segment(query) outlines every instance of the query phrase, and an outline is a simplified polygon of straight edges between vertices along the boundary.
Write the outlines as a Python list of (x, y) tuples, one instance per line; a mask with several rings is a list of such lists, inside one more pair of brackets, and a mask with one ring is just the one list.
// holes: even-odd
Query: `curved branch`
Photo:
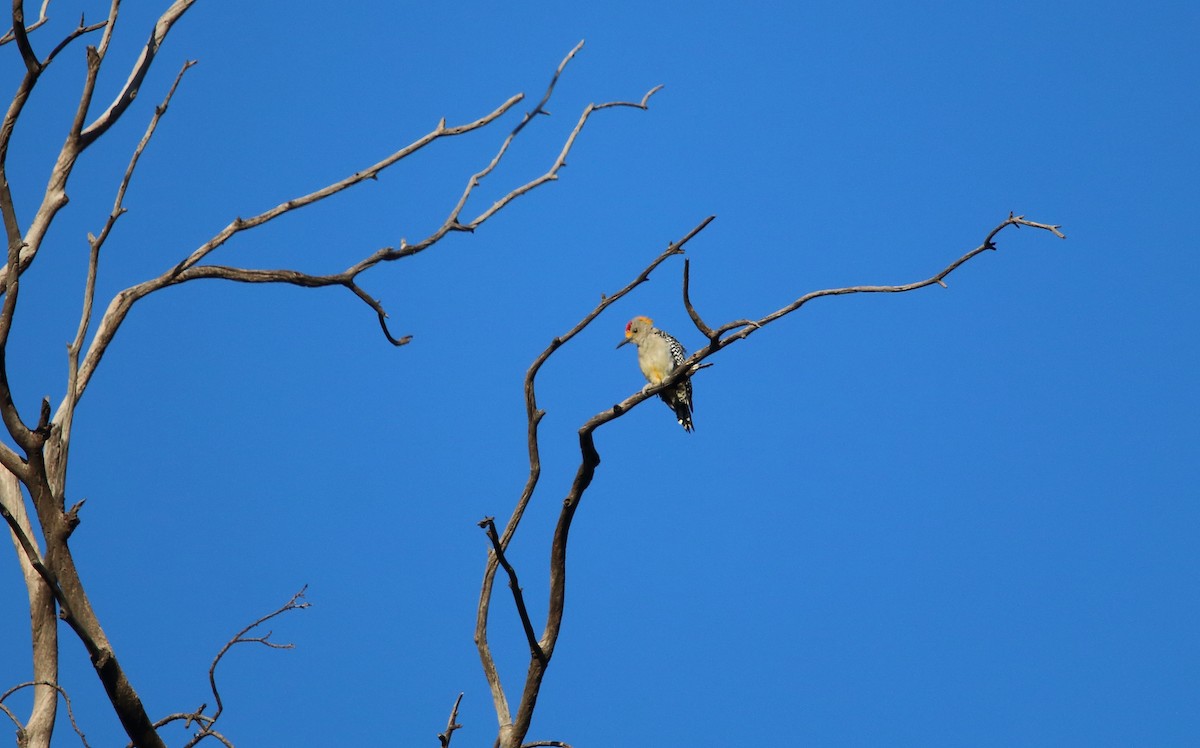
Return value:
[[(161, 46), (172, 27), (197, 0), (176, 0), (158, 19), (147, 41), (134, 65), (126, 82), (109, 107), (90, 124), (79, 132), (79, 142), (81, 151), (102, 135), (119, 119), (136, 97), (148, 71)], [(99, 51), (99, 56), (103, 57), (111, 36), (110, 32), (114, 25), (117, 2), (114, 0), (110, 21)]]
[(210, 688), (217, 706), (216, 711), (211, 715), (202, 714), (207, 705), (202, 705), (194, 713), (178, 713), (170, 715), (154, 723), (156, 729), (170, 722), (183, 719), (188, 722), (195, 721), (202, 728), (185, 744), (185, 748), (191, 748), (208, 737), (213, 737), (230, 746), (229, 741), (212, 729), (223, 712), (224, 706), (215, 678), (215, 673), (218, 665), (229, 650), (237, 644), (256, 643), (275, 649), (290, 649), (295, 647), (291, 643), (282, 644), (270, 641), (271, 631), (263, 635), (250, 637), (245, 636), (251, 631), (264, 623), (289, 611), (307, 609), (312, 605), (307, 602), (298, 602), (304, 598), (307, 585), (297, 592), (283, 605), (246, 626), (229, 639), (214, 658), (208, 672)]
[(85, 25), (82, 15), (79, 25), (74, 29), (56, 45), (42, 62), (42, 68), (45, 69), (53, 60), (60, 53), (73, 41), (77, 38), (85, 34), (104, 28), (108, 25), (108, 21), (103, 21), (88, 25)]
[[(516, 94), (487, 114), (472, 122), (447, 128), (444, 119), (430, 132), (378, 162), (343, 179), (310, 193), (284, 202), (271, 209), (247, 219), (237, 218), (214, 237), (191, 253), (188, 257), (162, 277), (168, 278), (194, 266), (238, 233), (266, 224), (284, 214), (317, 202), (367, 180), (372, 180), (389, 167), (440, 139), (464, 134), (483, 128), (507, 112), (523, 98), (523, 94)], [(386, 253), (380, 252), (359, 264), (364, 269), (389, 258)], [(412, 254), (419, 250), (410, 250), (405, 254)], [(401, 251), (407, 249), (402, 241)]]
[[(540, 478), (540, 455), (538, 441), (538, 426), (545, 413), (537, 407), (535, 384), (537, 375), (553, 353), (583, 330), (607, 308), (649, 279), (650, 273), (669, 258), (684, 252), (684, 246), (716, 217), (710, 215), (679, 240), (671, 244), (631, 282), (611, 296), (602, 295), (600, 303), (564, 335), (554, 338), (526, 372), (524, 383), (527, 418), (527, 443), (530, 467), (528, 479), (502, 536), (495, 541), (495, 546), (489, 554), (477, 609), (475, 640), (485, 675), (489, 683), (502, 735), (502, 747), (516, 746), (527, 732), (540, 683), (553, 652), (557, 636), (557, 622), (551, 631), (549, 620), (545, 632), (533, 651), (542, 653), (543, 657), (532, 656), (517, 720), (513, 722), (487, 637), (491, 597), (500, 554), (507, 547), (519, 524)], [(556, 611), (552, 599), (550, 620), (561, 622), (561, 605)]]
[[(559, 171), (566, 166), (566, 159), (584, 126), (594, 112), (610, 108), (625, 107), (647, 110), (649, 98), (663, 87), (660, 85), (653, 88), (645, 94), (640, 102), (617, 101), (598, 104), (589, 104), (581, 115), (577, 123), (568, 136), (557, 159), (547, 172), (514, 190), (499, 200), (469, 223), (463, 226), (463, 230), (472, 231), (513, 200), (547, 182), (557, 180)], [(512, 133), (491, 165), (478, 176), (486, 175), (498, 162), (500, 157), (520, 128)], [(465, 204), (465, 193), (459, 207)]]
[(41, 72), (42, 67), (33, 50), (27, 35), (27, 27), (25, 26), (23, 0), (13, 0), (11, 31), (28, 72), (35, 75)]
[[(623, 415), (632, 408), (708, 365), (703, 362), (714, 354), (801, 307), (817, 297), (857, 293), (906, 292), (943, 282), (950, 273), (982, 252), (995, 249), (994, 238), (1003, 228), (1026, 226), (1045, 230), (1065, 239), (1058, 225), (1036, 223), (1011, 214), (1008, 218), (987, 234), (982, 244), (958, 258), (932, 277), (908, 284), (885, 286), (856, 286), (812, 292), (757, 320), (737, 320), (711, 331), (696, 314), (693, 318), (701, 332), (708, 330), (709, 344), (697, 351), (657, 386), (646, 388), (588, 419), (579, 430), (580, 460), (574, 480), (563, 502), (552, 540), (549, 586), (550, 599), (546, 627), (539, 643), (547, 661), (531, 660), (516, 719), (507, 732), (502, 724), (501, 747), (518, 746), (528, 730), (544, 674), (560, 631), (565, 600), (567, 543), (574, 515), (584, 494), (591, 484), (601, 460), (594, 441), (594, 434), (597, 429)], [(541, 417), (530, 397), (532, 376), (527, 374), (527, 409), (536, 416), (530, 418), (530, 439), (536, 441), (536, 422)], [(571, 332), (576, 332), (597, 316), (609, 304), (607, 298)], [(495, 561), (490, 555), (484, 589), (490, 592), (490, 582), (495, 570)], [(561, 343), (557, 340), (531, 368), (531, 375)], [(662, 255), (625, 290), (644, 280), (650, 269), (666, 258)], [(528, 498), (523, 494), (517, 510), (522, 511)], [(485, 599), (481, 599), (481, 615), (486, 615)], [(718, 336), (731, 330), (737, 330), (723, 339)], [(536, 454), (536, 443), (530, 454)], [(686, 305), (693, 312), (688, 298)]]
[[(50, 0), (43, 0), (39, 14), (39, 19), (33, 23), (27, 26), (21, 25), (24, 34), (31, 32), (45, 24), (48, 20), (47, 11)], [(0, 46), (13, 42), (16, 38), (18, 24), (14, 23), (13, 27), (0, 36)], [(23, 6), (20, 14), (23, 16)]]
[[(113, 337), (134, 304), (146, 296), (165, 287), (201, 278), (212, 278), (259, 283), (286, 283), (303, 287), (345, 286), (375, 311), (384, 334), (393, 345), (400, 346), (411, 342), (411, 335), (396, 337), (388, 330), (386, 312), (379, 301), (371, 297), (356, 284), (357, 275), (381, 263), (395, 261), (424, 251), (452, 232), (473, 231), (514, 200), (544, 183), (556, 180), (576, 139), (593, 112), (612, 107), (647, 108), (649, 98), (662, 86), (652, 89), (638, 102), (612, 102), (588, 105), (569, 135), (556, 160), (545, 174), (512, 190), (469, 223), (463, 224), (458, 217), (477, 186), (496, 168), (525, 122), (544, 110), (545, 97), (508, 136), (487, 166), (470, 177), (462, 194), (441, 227), (414, 245), (402, 239), (399, 246), (379, 249), (340, 273), (325, 275), (316, 275), (288, 269), (266, 270), (198, 264), (236, 234), (265, 224), (281, 215), (321, 200), (367, 179), (373, 179), (383, 170), (439, 139), (467, 133), (487, 126), (524, 98), (522, 94), (515, 95), (484, 117), (463, 125), (447, 128), (444, 118), (434, 130), (379, 162), (344, 179), (301, 197), (289, 200), (249, 219), (238, 218), (161, 276), (126, 289), (113, 298), (103, 316), (79, 369), (75, 397), (81, 396)], [(561, 69), (579, 51), (577, 45), (560, 64), (547, 95), (552, 91)], [(60, 404), (55, 423), (64, 416), (64, 407)]]
[[(55, 590), (45, 576), (45, 569), (38, 550), (18, 477), (7, 470), (0, 470), (0, 512), (9, 526), (18, 562), (26, 587), (29, 607), (33, 680), (40, 682), (58, 682), (59, 660), (57, 613)], [(44, 686), (35, 688), (30, 715), (23, 729), (29, 745), (48, 745), (56, 719), (58, 698), (53, 689)]]
[(118, 187), (113, 207), (98, 236), (88, 235), (89, 245), (89, 258), (81, 314), (75, 337), (68, 346), (68, 378), (67, 389), (61, 408), (61, 419), (55, 419), (59, 427), (54, 442), (58, 451), (57, 457), (60, 462), (65, 462), (69, 447), (74, 413), (78, 398), (79, 356), (92, 319), (99, 259), (101, 250), (117, 221), (125, 213), (124, 198), (141, 157), (154, 134), (161, 119), (167, 112), (171, 101), (186, 72), (197, 63), (193, 59), (184, 63), (163, 100), (157, 107), (141, 139), (135, 148)]
[(441, 748), (449, 748), (453, 733), (463, 726), (457, 722), (457, 713), (464, 694), (460, 692), (454, 703), (448, 721), (446, 730), (442, 733), (438, 733), (438, 737)]
[(72, 703), (66, 690), (56, 683), (48, 680), (35, 680), (22, 683), (12, 687), (0, 695), (0, 708), (17, 724), (19, 736), (25, 733), (19, 721), (3, 703), (12, 694), (25, 688), (34, 687), (43, 687), (51, 689), (63, 698), (72, 728), (85, 748), (90, 748), (85, 736), (79, 727), (74, 715)]
[(478, 523), (480, 527), (484, 528), (498, 562), (505, 571), (509, 578), (509, 586), (513, 593), (516, 606), (532, 657), (539, 662), (545, 663), (547, 658), (541, 648), (531, 622), (516, 572), (506, 557), (497, 534), (493, 517), (487, 517)]
[(699, 361), (723, 347), (747, 337), (757, 330), (798, 309), (808, 302), (820, 297), (861, 293), (901, 293), (916, 290), (936, 284), (945, 287), (944, 279), (955, 270), (979, 254), (996, 248), (993, 240), (998, 233), (1009, 226), (1019, 227), (1026, 226), (1048, 231), (1062, 239), (1066, 238), (1058, 225), (1043, 224), (1025, 220), (1024, 216), (1016, 216), (1010, 213), (1009, 217), (991, 230), (979, 246), (960, 257), (934, 276), (923, 280), (901, 285), (864, 285), (814, 291), (799, 298), (790, 304), (755, 321), (742, 320), (724, 325), (716, 331), (723, 333), (740, 326), (739, 331), (698, 352), (691, 358)]
[(555, 70), (543, 96), (531, 111), (526, 114), (510, 135), (510, 142), (536, 115), (550, 115), (544, 108), (550, 99), (559, 79), (564, 71), (567, 65), (584, 46), (586, 40), (581, 40), (563, 59)]
[[(206, 705), (201, 705), (197, 712), (189, 713), (174, 713), (162, 718), (154, 723), (154, 728), (158, 729), (173, 722), (183, 721), (185, 728), (189, 728), (194, 721), (200, 727), (202, 734), (198, 734), (197, 743), (207, 738), (213, 738), (229, 748), (234, 748), (232, 742), (221, 733), (210, 728), (215, 719), (201, 713)], [(128, 744), (126, 748), (134, 748), (133, 744)]]
[[(124, 88), (112, 105), (85, 129), (83, 125), (92, 102), (101, 67), (114, 31), (120, 0), (112, 0), (107, 21), (89, 26), (82, 23), (64, 39), (36, 69), (29, 69), (0, 127), (0, 204), (10, 245), (22, 239), (4, 172), (8, 147), (16, 121), (41, 72), (50, 61), (75, 38), (90, 31), (105, 28), (98, 47), (87, 47), (87, 71), (80, 98), (71, 126), (53, 168), (42, 200), (29, 224), (16, 265), (16, 272), (23, 273), (35, 259), (40, 250), (42, 242), (58, 213), (67, 203), (66, 185), (80, 156), (85, 149), (113, 125), (131, 104), (162, 42), (173, 25), (196, 0), (177, 0), (159, 19)], [(12, 272), (7, 266), (0, 274), (0, 287), (7, 287), (6, 276)]]
[(693, 322), (701, 333), (703, 335), (711, 341), (716, 340), (717, 334), (705, 324), (691, 302), (689, 290), (690, 288), (690, 261), (685, 257), (683, 273), (683, 286), (682, 290), (684, 306)]

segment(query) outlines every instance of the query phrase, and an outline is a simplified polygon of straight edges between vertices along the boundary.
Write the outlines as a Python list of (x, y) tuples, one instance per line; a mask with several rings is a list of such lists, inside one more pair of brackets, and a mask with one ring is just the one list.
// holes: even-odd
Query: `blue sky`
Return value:
[[(908, 294), (821, 299), (721, 355), (695, 379), (696, 433), (686, 435), (663, 406), (650, 401), (596, 433), (602, 463), (572, 528), (565, 623), (528, 738), (575, 746), (874, 745), (1192, 745), (1200, 731), (1200, 520), (1195, 248), (1200, 11), (1182, 4), (1047, 3), (780, 4), (606, 3), (601, 6), (357, 3), (337, 16), (321, 5), (269, 1), (236, 10), (201, 2), (175, 28), (131, 113), (81, 163), (50, 244), (24, 281), (9, 370), (21, 408), (64, 391), (65, 345), (77, 325), (88, 231), (99, 231), (132, 148), (184, 59), (196, 58), (139, 169), (101, 267), (100, 299), (163, 271), (229, 223), (362, 169), (436, 126), (475, 120), (520, 90), (530, 97), (495, 128), (437, 144), (371, 182), (234, 239), (214, 262), (334, 273), (377, 248), (430, 233), (580, 38), (587, 40), (548, 105), (466, 209), (470, 216), (549, 166), (587, 103), (635, 99), (662, 83), (648, 110), (601, 111), (588, 123), (558, 181), (527, 195), (479, 229), (361, 278), (413, 344), (392, 349), (367, 308), (346, 292), (201, 283), (166, 290), (133, 310), (87, 394), (77, 419), (67, 497), (88, 500), (72, 546), (101, 619), (153, 717), (209, 702), (206, 667), (225, 639), (307, 583), (312, 607), (272, 626), (295, 651), (242, 648), (222, 663), (223, 731), (238, 745), (434, 745), (457, 693), (465, 692), (453, 745), (490, 745), (496, 721), (471, 637), (487, 542), (476, 521), (510, 514), (526, 475), (522, 375), (542, 348), (709, 214), (718, 218), (689, 245), (693, 300), (710, 323), (765, 314), (816, 288), (923, 280), (980, 242), (1011, 211), (1063, 227), (1069, 239), (1013, 228), (940, 287)], [(576, 428), (643, 385), (632, 350), (613, 351), (628, 317), (645, 313), (693, 349), (703, 343), (680, 304), (681, 261), (672, 260), (557, 354), (539, 377), (544, 478), (510, 552), (540, 629), (551, 530), (577, 460)], [(76, 102), (83, 47), (66, 52), (33, 98), (10, 157), (10, 177), (28, 216)], [(81, 649), (65, 630), (63, 680), (93, 746), (123, 740)], [(527, 653), (507, 589), (497, 584), (491, 640), (514, 702)], [(102, 91), (116, 91), (158, 8), (126, 8)], [(3, 640), (27, 641), (24, 588), (13, 562), (0, 577)], [(0, 659), (0, 684), (27, 679), (26, 652), (14, 643)], [(34, 41), (44, 47), (79, 17), (64, 3)], [(0, 69), (13, 90), (20, 58), (5, 46)], [(80, 3), (98, 21), (108, 3)]]

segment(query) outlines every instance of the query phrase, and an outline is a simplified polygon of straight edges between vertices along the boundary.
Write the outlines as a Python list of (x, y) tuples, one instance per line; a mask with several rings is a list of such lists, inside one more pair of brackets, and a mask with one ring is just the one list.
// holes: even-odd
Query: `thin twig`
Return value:
[(24, 17), (23, 0), (14, 0), (11, 13), (12, 23), (11, 32), (29, 73), (36, 75), (41, 72), (41, 66), (28, 38)]
[(452, 736), (454, 732), (463, 726), (457, 722), (457, 712), (464, 695), (461, 691), (453, 705), (447, 724), (446, 730), (438, 735), (438, 737), (441, 748), (449, 748)]
[(567, 65), (584, 46), (586, 40), (581, 40), (560, 62), (553, 75), (541, 100), (535, 105), (534, 109), (527, 113), (511, 133), (510, 139), (515, 136), (537, 115), (550, 115), (544, 108), (550, 99), (557, 83)]
[[(568, 332), (554, 339), (527, 370), (524, 383), (527, 417), (527, 442), (530, 464), (529, 477), (504, 532), (489, 555), (478, 605), (475, 638), (484, 672), (492, 692), (501, 731), (510, 731), (520, 739), (527, 731), (541, 681), (553, 652), (562, 615), (562, 595), (557, 595), (552, 581), (550, 609), (545, 630), (537, 647), (544, 655), (544, 659), (532, 654), (516, 722), (510, 720), (507, 701), (487, 638), (490, 604), (495, 574), (500, 562), (496, 549), (506, 549), (522, 518), (540, 477), (540, 462), (537, 427), (545, 413), (537, 407), (535, 383), (537, 374), (551, 355), (583, 330), (607, 308), (649, 279), (651, 273), (670, 257), (683, 253), (685, 245), (716, 217), (710, 215), (679, 240), (672, 243), (628, 284), (611, 296), (607, 295)], [(557, 567), (552, 561), (552, 576)], [(563, 511), (568, 512), (567, 498)], [(568, 510), (573, 514), (573, 506)]]
[(21, 683), (10, 688), (0, 695), (0, 707), (18, 727), (18, 732), (23, 731), (23, 726), (15, 716), (3, 703), (6, 699), (14, 693), (25, 688), (40, 686), (52, 688), (63, 698), (72, 728), (79, 738), (85, 748), (90, 748), (85, 736), (76, 721), (71, 700), (66, 690), (56, 683), (44, 680), (35, 680)]
[[(551, 545), (550, 600), (547, 625), (539, 643), (548, 660), (552, 655), (561, 625), (565, 593), (566, 550), (573, 517), (584, 494), (591, 484), (600, 461), (593, 433), (603, 425), (623, 415), (637, 405), (704, 367), (704, 360), (776, 320), (798, 309), (810, 300), (821, 296), (871, 292), (904, 292), (919, 289), (939, 282), (961, 265), (981, 253), (995, 248), (994, 237), (1007, 226), (1028, 226), (1049, 231), (1064, 238), (1059, 226), (1032, 222), (1011, 214), (1008, 218), (989, 233), (981, 245), (963, 255), (931, 278), (913, 283), (891, 286), (857, 286), (813, 292), (758, 320), (742, 320), (717, 328), (715, 334), (734, 329), (738, 330), (725, 338), (710, 339), (709, 344), (697, 351), (658, 385), (644, 389), (587, 420), (579, 430), (580, 460), (574, 480), (563, 502)], [(547, 663), (532, 661), (530, 667), (510, 734), (518, 745), (528, 730)], [(602, 301), (588, 322), (607, 305)], [(493, 559), (489, 557), (488, 569), (494, 573)], [(636, 285), (649, 271), (645, 271), (632, 285)]]
[[(28, 26), (23, 26), (24, 33), (27, 34), (37, 29), (48, 21), (47, 10), (50, 0), (43, 0), (39, 15), (39, 20)], [(15, 38), (16, 24), (0, 37), (0, 46), (12, 42)]]
[(699, 331), (707, 338), (711, 341), (716, 340), (717, 334), (705, 324), (691, 302), (689, 293), (690, 281), (690, 263), (689, 259), (685, 258), (683, 272), (683, 302), (686, 310)]
[[(374, 165), (340, 181), (304, 196), (287, 201), (249, 219), (238, 218), (161, 276), (129, 288), (115, 297), (102, 317), (79, 369), (77, 394), (82, 395), (98, 362), (134, 303), (161, 288), (201, 278), (210, 278), (257, 283), (284, 283), (306, 287), (342, 286), (350, 290), (373, 309), (389, 342), (399, 346), (411, 341), (411, 335), (395, 336), (388, 330), (386, 312), (378, 301), (356, 284), (356, 276), (378, 264), (411, 256), (425, 250), (452, 232), (473, 231), (514, 200), (545, 183), (556, 180), (577, 137), (593, 111), (612, 107), (646, 108), (649, 97), (661, 87), (655, 87), (639, 102), (612, 102), (588, 106), (568, 137), (556, 160), (546, 173), (510, 191), (469, 223), (460, 221), (461, 212), (480, 181), (493, 171), (506, 152), (519, 128), (509, 135), (489, 164), (470, 178), (464, 191), (442, 226), (415, 245), (402, 240), (399, 246), (380, 249), (340, 273), (325, 275), (315, 275), (292, 270), (265, 270), (198, 264), (236, 234), (264, 224), (288, 212), (316, 202), (362, 181), (375, 178), (381, 171), (438, 139), (465, 133), (485, 126), (507, 111), (524, 97), (517, 94), (485, 117), (465, 125), (446, 127), (444, 120), (430, 133)], [(561, 63), (559, 71), (579, 51), (577, 46)], [(56, 420), (64, 414), (61, 405)], [(553, 90), (556, 74), (547, 93)]]
[[(106, 132), (121, 116), (135, 99), (157, 53), (172, 27), (197, 0), (176, 0), (173, 4), (160, 16), (132, 69), (128, 79), (112, 103), (89, 125), (79, 132), (80, 149), (85, 148)], [(106, 29), (105, 34), (98, 51), (101, 60), (107, 50), (107, 45), (111, 39), (111, 30), (115, 22), (115, 2), (114, 9), (110, 14), (110, 24)]]
[(498, 561), (509, 577), (509, 585), (513, 593), (519, 616), (525, 633), (532, 658), (544, 664), (546, 660), (546, 656), (539, 644), (530, 619), (516, 572), (507, 559), (501, 546), (496, 530), (493, 517), (487, 517), (477, 524), (484, 529), (488, 538), (491, 542)]
[(77, 38), (83, 35), (107, 27), (108, 21), (103, 21), (88, 25), (85, 24), (81, 15), (80, 24), (63, 38), (42, 61), (42, 66), (43, 70), (52, 62), (55, 57), (65, 49)]
[(208, 736), (219, 737), (212, 728), (223, 712), (224, 706), (215, 677), (216, 668), (229, 650), (237, 644), (252, 643), (260, 644), (273, 649), (293, 649), (295, 644), (287, 643), (278, 643), (270, 641), (271, 631), (261, 636), (245, 636), (251, 631), (266, 622), (289, 611), (307, 609), (312, 605), (307, 602), (300, 602), (304, 597), (307, 588), (306, 584), (282, 606), (247, 625), (228, 640), (214, 658), (208, 672), (210, 688), (216, 702), (216, 711), (210, 716), (201, 713), (205, 707), (201, 706), (196, 712), (185, 716), (201, 725), (201, 729), (185, 744), (185, 748), (191, 748)]
[(124, 198), (140, 159), (156, 130), (159, 122), (168, 110), (171, 101), (185, 73), (197, 62), (190, 59), (183, 64), (163, 100), (156, 109), (132, 155), (118, 187), (113, 207), (98, 236), (89, 235), (89, 260), (81, 314), (75, 337), (68, 347), (68, 384), (63, 403), (63, 417), (61, 421), (60, 441), (65, 447), (69, 445), (74, 412), (78, 397), (78, 379), (79, 355), (88, 329), (91, 323), (100, 254), (101, 249), (119, 218), (125, 213)]
[[(189, 713), (174, 713), (162, 718), (154, 723), (156, 730), (173, 722), (183, 721), (185, 729), (190, 729), (192, 721), (202, 728), (202, 733), (192, 737), (197, 743), (210, 737), (217, 740), (228, 748), (234, 748), (232, 742), (221, 733), (210, 728), (215, 719), (206, 715), (197, 712)], [(126, 748), (134, 748), (132, 744), (128, 744)], [(199, 709), (203, 710), (204, 704)]]

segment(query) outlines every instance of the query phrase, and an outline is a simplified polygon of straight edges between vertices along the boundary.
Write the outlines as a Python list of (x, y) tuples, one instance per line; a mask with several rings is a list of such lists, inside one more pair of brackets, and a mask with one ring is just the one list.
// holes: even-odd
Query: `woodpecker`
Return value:
[[(639, 367), (649, 383), (647, 387), (661, 384), (687, 357), (684, 347), (671, 335), (654, 327), (651, 319), (644, 316), (637, 316), (627, 323), (625, 330), (625, 338), (616, 348), (631, 342), (637, 344)], [(692, 413), (693, 407), (692, 386), (689, 378), (685, 377), (671, 387), (659, 392), (659, 396), (674, 412), (680, 425), (689, 433), (693, 430)]]

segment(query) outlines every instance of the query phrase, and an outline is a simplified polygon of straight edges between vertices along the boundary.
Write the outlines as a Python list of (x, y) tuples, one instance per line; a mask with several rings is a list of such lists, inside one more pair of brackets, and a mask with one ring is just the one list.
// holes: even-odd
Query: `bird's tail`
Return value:
[(693, 426), (692, 413), (693, 409), (690, 399), (677, 396), (673, 402), (669, 403), (674, 411), (680, 425), (688, 432), (692, 432), (694, 428)]

